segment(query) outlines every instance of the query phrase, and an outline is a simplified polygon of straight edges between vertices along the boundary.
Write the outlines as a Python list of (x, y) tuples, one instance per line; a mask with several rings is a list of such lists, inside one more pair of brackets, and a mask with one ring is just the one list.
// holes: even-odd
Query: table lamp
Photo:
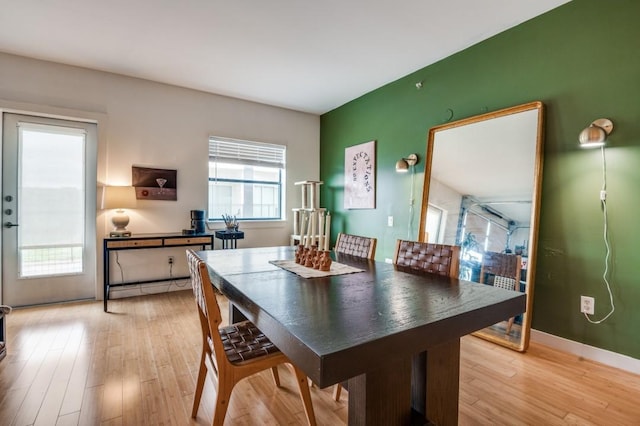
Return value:
[(129, 216), (125, 214), (124, 209), (127, 209), (136, 207), (136, 201), (135, 188), (131, 186), (105, 186), (103, 192), (102, 209), (117, 209), (111, 220), (115, 228), (110, 233), (110, 237), (130, 237), (132, 233), (125, 228), (129, 222)]

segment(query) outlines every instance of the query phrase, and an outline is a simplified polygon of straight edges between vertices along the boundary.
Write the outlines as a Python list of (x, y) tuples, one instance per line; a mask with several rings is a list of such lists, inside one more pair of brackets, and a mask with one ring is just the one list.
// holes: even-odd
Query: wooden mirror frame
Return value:
[(479, 337), (521, 352), (525, 351), (529, 345), (533, 296), (535, 277), (535, 267), (536, 263), (539, 217), (539, 211), (541, 192), (543, 156), (543, 147), (544, 109), (542, 102), (536, 101), (439, 125), (430, 129), (428, 137), (420, 224), (419, 233), (419, 241), (426, 241), (425, 225), (427, 212), (429, 204), (429, 195), (433, 162), (434, 146), (437, 135), (441, 132), (516, 114), (529, 111), (537, 111), (537, 123), (535, 139), (535, 156), (533, 163), (533, 184), (531, 200), (531, 214), (529, 234), (525, 293), (526, 297), (526, 310), (522, 315), (522, 325), (519, 343), (489, 332), (489, 328), (472, 333)]

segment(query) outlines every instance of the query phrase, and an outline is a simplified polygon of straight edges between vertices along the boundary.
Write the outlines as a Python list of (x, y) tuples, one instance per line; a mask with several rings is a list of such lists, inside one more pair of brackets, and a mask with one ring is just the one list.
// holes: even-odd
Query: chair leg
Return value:
[(203, 349), (201, 357), (200, 365), (198, 374), (194, 396), (193, 405), (191, 414), (192, 418), (196, 418), (199, 407), (207, 373), (207, 368), (205, 364), (205, 360), (206, 354), (205, 350)]
[(235, 385), (231, 377), (227, 376), (223, 377), (219, 377), (217, 392), (213, 417), (212, 426), (223, 426), (224, 421), (230, 400), (232, 391)]
[(307, 377), (300, 369), (295, 366), (290, 365), (293, 371), (297, 381), (301, 398), (303, 403), (304, 408), (308, 423), (311, 426), (316, 426), (316, 420), (308, 384)]
[(276, 366), (275, 366), (271, 368), (273, 378), (275, 383), (277, 387), (281, 387), (278, 370)]
[(511, 317), (508, 321), (508, 326), (507, 324), (506, 333), (504, 334), (509, 334), (514, 323), (514, 317)]
[(342, 388), (341, 384), (337, 383), (334, 387), (333, 393), (333, 397), (335, 401), (339, 401), (340, 399)]

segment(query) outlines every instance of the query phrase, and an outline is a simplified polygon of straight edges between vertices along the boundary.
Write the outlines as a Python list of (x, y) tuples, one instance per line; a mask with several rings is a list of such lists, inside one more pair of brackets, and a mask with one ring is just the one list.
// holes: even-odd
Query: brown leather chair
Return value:
[(377, 240), (376, 238), (366, 237), (342, 233), (339, 232), (334, 249), (335, 252), (368, 259), (372, 259), (375, 257), (375, 253)]
[[(521, 267), (522, 263), (520, 255), (492, 252), (484, 252), (483, 257), (480, 275), (480, 282), (504, 289), (515, 291), (519, 291), (519, 284)], [(514, 320), (512, 316), (508, 321), (505, 335), (509, 334), (513, 326)]]
[(212, 367), (212, 373), (216, 377), (217, 392), (212, 424), (222, 426), (233, 388), (242, 379), (266, 369), (271, 369), (277, 386), (281, 386), (276, 366), (283, 363), (289, 365), (295, 374), (308, 423), (315, 426), (316, 422), (306, 375), (299, 369), (251, 322), (245, 321), (225, 327), (220, 327), (222, 319), (219, 307), (206, 265), (190, 248), (186, 253), (192, 282), (192, 287), (198, 309), (202, 333), (202, 351), (191, 417), (196, 418), (208, 369), (206, 363), (207, 359)]
[(459, 270), (459, 261), (460, 247), (440, 244), (402, 240), (397, 240), (393, 262), (395, 265), (402, 266), (421, 271), (438, 274), (444, 276), (457, 277)]

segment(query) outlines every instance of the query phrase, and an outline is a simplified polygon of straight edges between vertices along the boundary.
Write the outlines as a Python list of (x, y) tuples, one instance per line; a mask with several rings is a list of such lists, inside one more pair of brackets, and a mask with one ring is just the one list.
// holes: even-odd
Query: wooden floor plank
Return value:
[[(191, 407), (201, 347), (200, 327), (191, 290), (110, 301), (110, 313), (102, 312), (102, 302), (84, 302), (14, 310), (7, 320), (7, 356), (0, 364), (0, 419), (2, 424), (114, 425), (207, 425), (211, 423), (215, 390), (211, 380), (206, 381), (201, 406), (196, 419), (190, 419)], [(471, 336), (465, 336), (461, 341), (459, 425), (640, 425), (640, 376), (618, 370), (535, 344), (523, 355)], [(304, 413), (293, 377), (288, 369), (281, 368), (282, 389), (275, 387), (270, 372), (263, 372), (242, 381), (234, 389), (224, 425), (256, 425), (305, 424)], [(318, 425), (345, 425), (347, 421), (348, 391), (338, 403), (332, 399), (331, 387), (324, 389), (312, 387), (311, 392)], [(218, 297), (226, 313), (226, 299)]]

